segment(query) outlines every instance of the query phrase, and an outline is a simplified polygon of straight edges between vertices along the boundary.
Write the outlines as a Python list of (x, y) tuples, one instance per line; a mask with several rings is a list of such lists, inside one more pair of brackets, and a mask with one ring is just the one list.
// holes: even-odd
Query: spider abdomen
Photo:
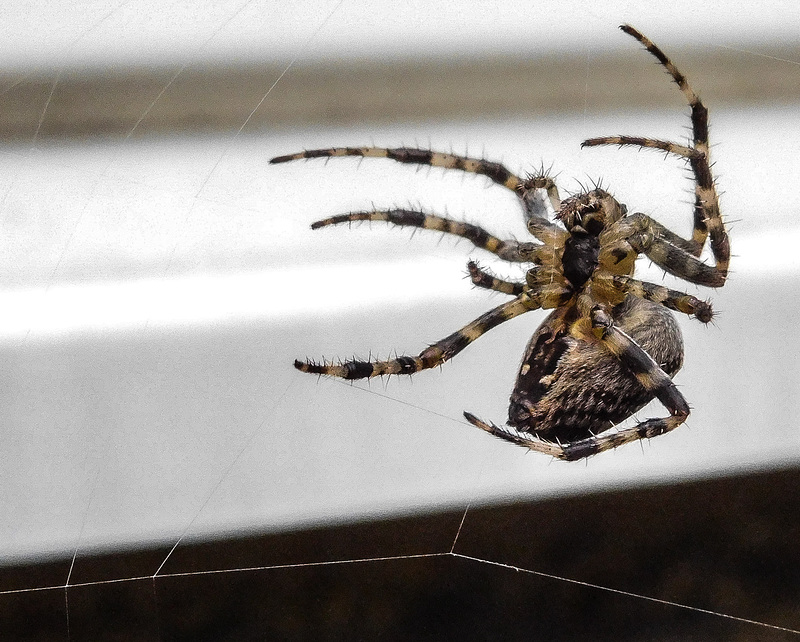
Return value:
[[(654, 394), (646, 389), (628, 369), (598, 341), (570, 332), (571, 316), (565, 309), (559, 309), (550, 314), (537, 330), (529, 343), (510, 402), (508, 423), (523, 432), (527, 432), (549, 441), (569, 442), (589, 437), (625, 420), (654, 398)], [(612, 311), (615, 325), (629, 336), (655, 360), (668, 375), (673, 376), (681, 367), (683, 360), (683, 342), (679, 327), (672, 314), (662, 306), (634, 297), (629, 297)]]

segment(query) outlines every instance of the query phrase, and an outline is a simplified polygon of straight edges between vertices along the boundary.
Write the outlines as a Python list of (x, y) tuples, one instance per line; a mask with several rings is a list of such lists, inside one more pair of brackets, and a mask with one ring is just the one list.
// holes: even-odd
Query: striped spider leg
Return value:
[[(516, 296), (514, 301), (497, 307), (444, 339), (430, 346), (416, 357), (402, 356), (386, 361), (364, 361), (352, 360), (337, 364), (296, 361), (294, 366), (305, 372), (355, 379), (392, 374), (410, 374), (440, 365), (451, 358), (480, 336), (500, 323), (540, 307), (556, 307), (565, 297), (566, 287), (553, 284), (539, 291), (494, 279), (495, 286)], [(414, 148), (350, 148), (310, 150), (271, 159), (272, 164), (310, 158), (351, 156), (388, 158), (398, 162), (459, 170), (489, 177), (492, 181), (517, 193), (522, 203), (529, 231), (541, 241), (552, 243), (555, 238), (566, 237), (564, 231), (545, 218), (547, 200), (553, 206), (561, 206), (558, 191), (553, 181), (543, 174), (520, 179), (501, 164), (484, 160)], [(387, 210), (374, 210), (338, 215), (314, 222), (311, 229), (359, 221), (382, 221), (397, 225), (438, 231), (461, 237), (509, 262), (517, 263), (530, 261), (532, 254), (543, 243), (499, 239), (479, 226), (412, 209), (396, 208)], [(471, 261), (467, 266), (474, 280), (488, 277)]]
[[(583, 146), (615, 145), (657, 149), (685, 159), (689, 163), (695, 183), (694, 227), (691, 240), (687, 240), (671, 232), (650, 218), (651, 224), (658, 229), (658, 241), (648, 253), (649, 258), (667, 272), (691, 282), (711, 287), (720, 287), (725, 284), (730, 258), (730, 244), (720, 212), (719, 201), (710, 162), (708, 110), (683, 75), (662, 51), (650, 40), (630, 25), (622, 25), (621, 29), (641, 43), (658, 61), (666, 70), (685, 97), (691, 109), (692, 143), (688, 146), (668, 141), (632, 136), (611, 136), (594, 138), (584, 141)], [(698, 259), (709, 235), (711, 251), (715, 260), (715, 266), (709, 266)]]

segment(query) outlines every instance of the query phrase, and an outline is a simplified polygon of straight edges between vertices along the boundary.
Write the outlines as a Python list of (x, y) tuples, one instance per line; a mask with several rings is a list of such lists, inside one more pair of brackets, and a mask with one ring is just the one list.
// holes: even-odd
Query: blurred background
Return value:
[[(793, 550), (800, 524), (791, 502), (800, 458), (795, 339), (798, 263), (798, 98), (800, 94), (800, 8), (786, 1), (759, 4), (675, 2), (666, 10), (625, 3), (482, 3), (331, 1), (97, 2), (7, 2), (0, 41), (0, 272), (3, 448), (0, 453), (0, 577), (5, 591), (83, 584), (81, 588), (0, 594), (0, 610), (14, 633), (18, 614), (48, 608), (55, 636), (80, 637), (110, 613), (99, 608), (100, 581), (164, 575), (143, 587), (145, 597), (116, 596), (114, 628), (136, 622), (144, 637), (180, 637), (187, 632), (169, 618), (206, 593), (238, 595), (241, 588), (199, 587), (168, 574), (448, 552), (458, 532), (461, 554), (799, 630), (794, 597), (800, 595), (800, 564)], [(336, 159), (269, 166), (271, 156), (320, 147), (416, 145), (499, 160), (519, 174), (550, 166), (564, 194), (598, 178), (632, 211), (646, 212), (685, 236), (691, 231), (691, 182), (683, 162), (646, 151), (579, 148), (587, 137), (619, 133), (686, 141), (689, 112), (679, 91), (637, 43), (616, 28), (627, 21), (645, 33), (674, 60), (710, 108), (713, 160), (735, 254), (728, 285), (715, 293), (667, 278), (643, 260), (640, 276), (713, 300), (718, 316), (708, 328), (682, 317), (687, 362), (675, 380), (694, 409), (688, 423), (670, 435), (569, 465), (491, 439), (462, 420), (463, 410), (501, 423), (524, 346), (544, 314), (527, 314), (492, 331), (442, 369), (403, 379), (350, 384), (303, 375), (290, 366), (295, 358), (412, 355), (504, 300), (465, 280), (468, 257), (512, 279), (522, 273), (453, 238), (374, 225), (309, 230), (312, 221), (346, 211), (408, 205), (481, 224), (499, 236), (525, 238), (516, 196), (481, 178), (376, 160)], [(792, 633), (753, 625), (679, 620), (686, 611), (661, 604), (658, 622), (682, 622), (662, 635), (751, 639)], [(249, 619), (260, 636), (284, 613), (312, 612), (286, 585), (321, 584), (296, 567), (259, 585), (284, 586), (282, 606)], [(394, 567), (369, 566), (373, 588), (389, 578), (420, 600), (419, 583), (436, 573), (409, 560)], [(612, 612), (648, 611), (642, 599), (603, 605), (611, 638), (658, 639), (628, 623), (611, 628)], [(327, 578), (328, 598), (345, 585), (360, 608), (387, 588), (359, 591), (351, 566)], [(331, 634), (354, 631), (353, 608), (314, 599)], [(488, 586), (485, 568), (444, 557), (436, 574)], [(507, 605), (509, 594), (561, 591), (538, 576), (536, 590), (517, 577), (494, 596)], [(593, 622), (582, 596), (553, 597), (559, 611)], [(478, 609), (455, 599), (457, 617), (442, 619), (442, 632)], [(653, 559), (652, 551), (695, 551), (679, 559)], [(238, 630), (223, 617), (213, 638)], [(301, 629), (275, 628), (277, 637), (299, 637)], [(212, 626), (195, 613), (195, 634)], [(664, 415), (656, 403), (638, 417)], [(373, 631), (389, 628), (387, 615)]]

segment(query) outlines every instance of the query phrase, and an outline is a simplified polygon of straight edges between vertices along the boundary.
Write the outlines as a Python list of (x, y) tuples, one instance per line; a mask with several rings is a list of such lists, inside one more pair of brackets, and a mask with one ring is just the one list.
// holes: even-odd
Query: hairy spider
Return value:
[[(295, 367), (304, 372), (354, 379), (394, 374), (410, 374), (443, 364), (493, 327), (538, 308), (553, 310), (536, 331), (528, 344), (510, 401), (508, 427), (500, 427), (464, 412), (467, 421), (504, 440), (566, 460), (577, 460), (634, 441), (667, 433), (684, 422), (690, 411), (686, 401), (671, 379), (683, 363), (683, 341), (672, 309), (709, 323), (713, 316), (711, 305), (694, 296), (633, 278), (635, 259), (642, 253), (667, 272), (692, 283), (715, 288), (725, 284), (730, 254), (729, 242), (720, 211), (709, 159), (708, 111), (675, 66), (656, 45), (630, 25), (619, 27), (641, 43), (663, 65), (691, 107), (692, 139), (689, 145), (642, 137), (614, 136), (587, 139), (582, 146), (616, 145), (658, 149), (688, 161), (695, 182), (694, 227), (691, 239), (684, 239), (643, 213), (627, 214), (627, 208), (600, 187), (561, 200), (555, 182), (543, 172), (522, 180), (499, 163), (414, 148), (338, 148), (314, 150), (273, 158), (271, 164), (300, 159), (339, 156), (384, 157), (403, 163), (435, 166), (484, 175), (520, 196), (528, 231), (537, 241), (500, 240), (478, 226), (410, 209), (355, 212), (316, 221), (311, 229), (354, 221), (378, 221), (439, 231), (459, 236), (509, 262), (532, 264), (523, 283), (500, 280), (469, 261), (468, 267), (473, 284), (514, 297), (413, 357), (404, 355), (387, 361), (348, 361), (336, 364), (295, 361)], [(648, 419), (630, 428), (609, 431), (656, 397), (669, 410), (669, 417)], [(708, 238), (715, 265), (709, 265), (699, 258)], [(548, 221), (548, 200), (554, 209), (557, 222)]]

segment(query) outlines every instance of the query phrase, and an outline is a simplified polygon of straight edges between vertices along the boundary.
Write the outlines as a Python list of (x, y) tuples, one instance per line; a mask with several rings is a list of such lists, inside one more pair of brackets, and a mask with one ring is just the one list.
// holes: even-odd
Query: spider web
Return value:
[[(42, 235), (53, 239), (44, 268), (33, 277), (39, 291), (22, 288), (11, 266), (7, 349), (17, 374), (60, 355), (61, 368), (108, 360), (121, 326), (124, 362), (130, 369), (109, 393), (102, 376), (77, 382), (81, 398), (104, 398), (110, 407), (86, 408), (108, 418), (86, 430), (72, 413), (53, 420), (66, 432), (59, 443), (85, 446), (54, 456), (33, 473), (63, 475), (68, 467), (82, 469), (60, 517), (73, 544), (62, 581), (9, 588), (1, 596), (60, 593), (64, 601), (64, 633), (72, 635), (70, 599), (86, 587), (149, 581), (157, 604), (180, 578), (283, 569), (290, 572), (313, 567), (456, 559), (778, 631), (798, 634), (794, 628), (722, 612), (543, 570), (549, 567), (470, 554), (471, 514), (492, 503), (563, 497), (576, 493), (704, 474), (725, 474), (762, 462), (782, 466), (797, 464), (798, 439), (779, 431), (756, 434), (732, 428), (733, 438), (721, 447), (706, 426), (735, 414), (710, 398), (696, 399), (689, 445), (664, 439), (590, 462), (570, 467), (523, 455), (478, 433), (460, 419), (465, 403), (486, 418), (500, 419), (519, 355), (536, 319), (497, 330), (501, 346), (482, 340), (448, 367), (448, 375), (344, 386), (338, 381), (315, 381), (283, 366), (297, 356), (346, 355), (356, 346), (413, 346), (440, 338), (493, 305), (481, 294), (444, 284), (461, 283), (464, 247), (419, 236), (410, 244), (401, 235), (362, 228), (315, 238), (306, 228), (311, 219), (366, 205), (334, 191), (343, 183), (350, 193), (366, 185), (379, 206), (416, 198), (428, 172), (435, 192), (418, 198), (432, 210), (478, 219), (489, 228), (522, 232), (511, 197), (484, 188), (478, 179), (423, 171), (421, 175), (350, 163), (291, 165), (265, 180), (269, 156), (302, 148), (371, 140), (378, 128), (371, 124), (347, 130), (278, 131), (266, 137), (247, 130), (252, 117), (275, 92), (284, 90), (297, 58), (288, 59), (272, 84), (261, 89), (236, 129), (205, 144), (176, 139), (168, 146), (136, 134), (218, 34), (237, 26), (262, 4), (245, 0), (227, 6), (184, 63), (166, 71), (158, 93), (139, 111), (120, 145), (93, 147), (84, 163), (75, 147), (50, 145), (41, 136), (64, 73), (55, 73), (28, 142), (8, 151), (3, 203), (14, 217), (20, 197), (46, 190), (45, 209), (62, 199), (80, 202), (54, 232), (43, 226)], [(236, 534), (264, 508), (261, 495), (268, 494), (273, 529), (309, 527), (440, 510), (451, 513), (443, 542), (418, 553), (351, 555), (321, 560), (310, 554), (305, 561), (182, 571), (174, 556), (210, 535)], [(679, 104), (662, 117), (632, 123), (632, 113), (610, 114), (600, 123), (592, 114), (594, 50), (584, 43), (586, 79), (576, 118), (540, 118), (524, 124), (526, 135), (508, 146), (505, 119), (470, 124), (469, 134), (516, 169), (546, 158), (567, 176), (584, 176), (588, 157), (573, 144), (590, 134), (632, 129), (674, 136)], [(167, 543), (147, 559), (148, 572), (87, 580), (77, 574), (81, 561), (114, 540), (115, 528), (130, 533), (130, 521), (109, 519), (129, 498), (104, 491), (115, 484), (114, 469), (139, 466), (144, 471), (130, 483), (148, 492), (163, 481), (147, 478), (160, 465), (183, 477), (188, 496), (157, 498), (174, 517), (140, 536), (145, 543)], [(672, 162), (647, 167), (656, 177), (644, 187), (630, 184), (639, 162), (614, 158), (615, 167), (593, 165), (630, 202), (653, 204), (655, 216), (674, 216), (667, 204), (687, 199)], [(48, 301), (105, 299), (116, 308), (139, 287), (155, 287), (162, 307), (96, 312), (91, 333), (81, 331), (86, 318), (17, 317), (13, 309), (52, 311)], [(102, 244), (122, 237), (149, 245), (151, 268), (139, 274), (103, 272), (90, 296), (80, 285), (93, 273), (80, 262), (102, 256)], [(258, 251), (271, 255), (264, 275), (256, 269), (236, 276), (255, 297), (261, 291), (293, 308), (290, 312), (222, 296), (231, 289), (230, 264), (209, 249), (215, 240), (227, 249), (241, 242), (254, 254), (242, 260), (254, 269)], [(382, 127), (382, 140), (444, 147), (464, 138), (464, 123), (425, 122)], [(306, 56), (360, 12), (354, 3), (338, 0), (312, 17), (297, 14), (307, 27), (297, 55)], [(716, 158), (731, 158), (738, 144), (749, 153), (760, 130), (732, 140), (737, 121), (712, 109), (715, 139), (727, 142)], [(89, 35), (130, 11), (135, 3), (123, 2), (87, 21), (85, 30), (63, 47), (67, 55), (83, 48)], [(144, 159), (176, 148), (174, 160), (191, 157), (193, 166), (163, 180), (156, 167), (149, 173), (137, 169)], [(185, 291), (205, 291), (223, 300), (223, 313), (201, 306), (182, 311), (168, 301)], [(297, 252), (326, 257), (337, 253), (337, 245), (364, 263), (329, 260), (320, 283), (320, 263), (304, 265)], [(712, 354), (723, 349), (719, 339), (685, 324), (687, 346), (702, 345)], [(706, 367), (725, 369), (710, 356), (707, 363), (686, 364), (684, 386), (697, 391)], [(31, 435), (14, 428), (11, 452), (26, 454), (23, 442), (52, 443), (45, 431)], [(176, 380), (193, 393), (167, 418), (162, 415)], [(140, 353), (144, 344), (160, 355), (180, 353), (184, 377), (175, 379), (174, 363)], [(57, 395), (71, 372), (58, 370), (38, 394)], [(364, 314), (366, 298), (370, 317), (384, 315), (393, 326), (353, 327)], [(129, 429), (144, 430), (151, 446), (130, 454)], [(774, 178), (754, 175), (750, 166), (747, 180), (726, 179), (726, 185), (769, 185)], [(26, 534), (8, 530), (9, 546), (21, 556), (38, 554), (19, 545)], [(29, 171), (46, 156), (52, 189)], [(635, 16), (595, 15), (610, 32), (622, 19), (636, 24)], [(273, 487), (267, 488), (256, 480), (267, 453)], [(181, 333), (199, 318), (211, 325), (186, 340)], [(94, 254), (80, 255), (73, 248), (94, 234)], [(512, 364), (503, 380), (486, 373), (491, 364)], [(271, 353), (262, 349), (277, 333), (290, 339)], [(391, 310), (412, 294), (423, 300), (393, 315)], [(213, 352), (199, 350), (197, 342), (217, 332)], [(735, 334), (733, 294), (725, 320), (729, 334)], [(159, 198), (164, 208), (154, 214), (141, 195)], [(336, 309), (323, 322), (306, 319), (329, 306)], [(780, 211), (767, 201), (776, 189), (757, 195), (765, 210)], [(757, 424), (781, 425), (781, 408)], [(130, 419), (117, 416), (112, 402), (134, 410)], [(63, 556), (63, 542), (56, 552), (46, 540), (38, 552)], [(292, 204), (265, 215), (265, 201)], [(4, 95), (13, 95), (25, 78), (7, 84)], [(736, 408), (743, 421), (755, 421), (755, 412)], [(300, 481), (305, 491), (280, 498)], [(299, 228), (304, 236), (302, 250), (292, 241)], [(240, 228), (219, 237), (233, 218)], [(211, 393), (218, 408), (198, 402)], [(289, 298), (288, 293), (303, 288), (308, 296)], [(174, 209), (172, 223), (157, 220)], [(251, 241), (254, 234), (266, 237), (261, 246)], [(133, 226), (127, 237), (114, 227)], [(444, 303), (438, 310), (421, 297)], [(758, 343), (745, 357), (760, 356)], [(159, 234), (140, 232), (151, 224)], [(681, 226), (680, 213), (668, 223)]]

